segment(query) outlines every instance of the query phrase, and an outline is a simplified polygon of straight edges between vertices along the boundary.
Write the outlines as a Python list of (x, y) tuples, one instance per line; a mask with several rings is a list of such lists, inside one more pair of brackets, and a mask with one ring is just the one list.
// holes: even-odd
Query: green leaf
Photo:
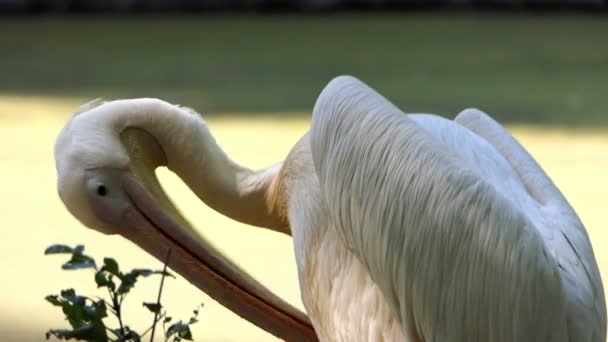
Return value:
[(55, 244), (46, 248), (44, 253), (45, 255), (54, 254), (69, 254), (73, 253), (73, 249), (71, 247), (64, 245), (59, 244)]
[(157, 274), (164, 274), (172, 277), (174, 276), (167, 272), (159, 271), (155, 271), (148, 269), (134, 269), (129, 272), (125, 274), (122, 274), (121, 278), (121, 283), (116, 292), (118, 294), (125, 294), (129, 292), (133, 288), (136, 283), (139, 276), (143, 276), (146, 277), (150, 275)]
[(77, 295), (74, 289), (66, 289), (61, 291), (60, 297), (55, 295), (47, 296), (46, 299), (53, 305), (62, 307), (62, 310), (73, 329), (77, 329), (90, 324), (96, 325), (100, 325), (105, 329), (102, 320), (103, 318), (107, 317), (107, 310), (105, 302), (102, 298), (97, 301), (94, 301), (86, 298), (86, 297)]
[(102, 267), (102, 269), (96, 272), (95, 275), (95, 281), (98, 287), (107, 287), (111, 289), (113, 291), (115, 290), (116, 286), (112, 279), (112, 276), (107, 277), (107, 273)]
[(83, 254), (84, 249), (84, 245), (79, 245), (74, 248), (70, 247), (66, 245), (58, 244), (49, 246), (45, 251), (45, 254), (72, 254), (71, 259), (67, 262), (62, 265), (62, 269), (66, 270), (70, 270), (86, 268), (95, 267), (95, 263), (94, 259), (89, 256)]
[[(117, 327), (119, 328), (111, 329), (111, 330), (118, 338), (125, 336), (122, 334), (124, 334), (121, 328)], [(119, 341), (123, 341), (126, 339), (124, 338), (120, 339), (119, 340)]]
[(84, 305), (85, 303), (85, 298), (77, 295), (74, 289), (70, 288), (71, 289), (66, 289), (61, 291), (60, 293), (61, 297), (62, 297), (70, 302), (71, 302), (78, 305)]
[(185, 325), (181, 320), (173, 324), (167, 329), (166, 336), (167, 339), (174, 335), (175, 335), (181, 339), (189, 340), (192, 341), (192, 335), (189, 327), (186, 323)]
[(96, 267), (94, 259), (84, 254), (74, 253), (69, 261), (62, 265), (62, 269), (67, 270), (71, 270), (87, 268), (92, 268)]
[(80, 305), (75, 305), (65, 297), (72, 298), (75, 296), (73, 290), (63, 290), (62, 293), (62, 297), (55, 295), (46, 296), (46, 300), (55, 306), (61, 307), (64, 314), (66, 318), (69, 322), (72, 328), (77, 328), (83, 325), (84, 313)]
[(186, 326), (185, 328), (180, 331), (179, 336), (184, 339), (189, 341), (193, 341), (192, 334), (189, 326)]
[(72, 253), (79, 254), (83, 254), (84, 249), (84, 245), (78, 245), (74, 248), (74, 252)]
[(128, 341), (140, 342), (141, 340), (141, 336), (136, 332), (130, 329), (130, 327), (126, 326), (125, 325), (125, 330), (126, 328), (127, 332), (125, 335), (123, 340)]
[(53, 305), (56, 306), (62, 306), (62, 302), (60, 298), (56, 295), (49, 295), (44, 298)]
[(137, 280), (138, 275), (130, 272), (131, 273), (124, 274), (121, 279), (121, 283), (117, 290), (116, 289), (116, 293), (120, 295), (128, 293), (134, 286)]
[(61, 291), (60, 293), (63, 298), (72, 297), (76, 295), (75, 290), (73, 288), (69, 288)]
[(122, 279), (121, 272), (120, 274), (119, 266), (115, 259), (106, 257), (105, 259), (104, 257), (104, 265), (102, 269)]
[(66, 289), (61, 291), (60, 296), (61, 294), (61, 306), (66, 318), (70, 324), (74, 329), (79, 328), (83, 326), (88, 322), (87, 319), (84, 307), (86, 304), (86, 300), (83, 296), (78, 296), (73, 289)]
[(106, 305), (104, 300), (100, 300), (96, 302), (94, 302), (90, 305), (86, 305), (82, 306), (82, 308), (86, 317), (87, 321), (94, 322), (99, 321), (100, 323), (103, 318), (107, 317), (107, 310)]
[(131, 273), (147, 277), (151, 275), (157, 275), (155, 274), (164, 275), (170, 277), (175, 278), (175, 276), (168, 272), (164, 272), (161, 270), (139, 269), (134, 269), (129, 273)]
[(171, 321), (172, 319), (172, 317), (170, 316), (166, 316), (163, 321), (163, 323), (167, 323)]
[(193, 315), (190, 319), (188, 324), (190, 325), (199, 322), (199, 321), (197, 318), (200, 312), (200, 307), (201, 309), (204, 305), (202, 302), (197, 308), (193, 310)]
[(143, 305), (144, 306), (150, 310), (152, 312), (156, 314), (157, 313), (159, 313), (162, 307), (162, 305), (158, 303), (148, 303), (144, 302)]
[(84, 311), (82, 307), (65, 301), (62, 306), (63, 312), (66, 318), (70, 324), (72, 328), (76, 329), (81, 327), (86, 324), (85, 315)]
[(59, 339), (71, 340), (72, 339), (83, 341), (105, 342), (108, 340), (106, 331), (104, 327), (101, 327), (95, 324), (88, 324), (81, 327), (72, 330), (64, 329), (55, 329), (49, 330), (46, 334), (48, 340), (52, 334)]
[[(53, 305), (61, 308), (72, 329), (52, 329), (45, 333), (47, 340), (54, 336), (60, 339), (108, 342), (107, 329), (102, 320), (107, 316), (107, 311), (106, 302), (102, 299), (94, 300), (87, 297), (78, 295), (73, 288), (61, 290), (60, 295), (51, 295), (44, 297), (48, 302)], [(69, 261), (62, 265), (62, 269), (78, 269), (83, 268), (96, 267), (95, 260), (91, 257), (83, 254), (84, 250), (84, 245), (79, 245), (74, 248), (63, 245), (53, 245), (46, 249), (45, 254), (71, 253), (71, 257)], [(115, 286), (112, 281), (112, 276), (101, 272), (96, 272), (95, 277), (96, 283), (101, 283), (108, 287)]]

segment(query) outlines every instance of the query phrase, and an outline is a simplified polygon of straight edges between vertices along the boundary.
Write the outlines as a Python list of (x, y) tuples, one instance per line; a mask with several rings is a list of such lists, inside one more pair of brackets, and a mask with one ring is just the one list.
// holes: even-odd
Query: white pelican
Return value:
[[(216, 143), (200, 115), (191, 110), (154, 99), (123, 100), (85, 105), (67, 124), (58, 137), (55, 150), (59, 194), (69, 211), (85, 225), (106, 233), (119, 233), (162, 260), (168, 246), (173, 250), (172, 268), (231, 310), (278, 337), (288, 340), (359, 341), (598, 341), (606, 341), (606, 309), (602, 282), (587, 232), (571, 206), (533, 158), (506, 130), (484, 113), (473, 109), (463, 111), (453, 121), (432, 115), (406, 115), (379, 94), (353, 77), (341, 76), (328, 83), (315, 104), (311, 128), (293, 148), (284, 161), (264, 170), (252, 171), (230, 160)], [(208, 206), (236, 220), (290, 234), (293, 238), (302, 298), (308, 317), (279, 299), (211, 247), (203, 238), (195, 233), (164, 194), (152, 170), (159, 165), (169, 166)]]

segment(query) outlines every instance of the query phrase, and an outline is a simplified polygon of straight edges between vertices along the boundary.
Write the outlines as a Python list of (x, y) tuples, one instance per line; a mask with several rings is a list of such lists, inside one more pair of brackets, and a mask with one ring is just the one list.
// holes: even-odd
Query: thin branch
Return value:
[(123, 336), (127, 335), (122, 321), (121, 305), (116, 298), (116, 295), (112, 293), (114, 291), (112, 291), (108, 288), (109, 293), (113, 303), (112, 305), (114, 310), (115, 310), (115, 315), (119, 323), (121, 335)]
[[(153, 329), (153, 325), (152, 325), (148, 327), (140, 336), (142, 338)], [(159, 323), (158, 322), (166, 317), (166, 312), (165, 312), (161, 314), (155, 322), (155, 323)]]
[(111, 312), (115, 317), (117, 313), (116, 312), (113, 308), (113, 307), (110, 303), (108, 307), (107, 307), (110, 312)]
[(155, 312), (152, 328), (150, 340), (150, 342), (153, 342), (155, 333), (156, 323), (157, 323), (160, 310), (160, 304), (162, 292), (164, 285), (165, 276), (167, 272), (167, 268), (171, 253), (171, 249), (170, 248), (167, 250), (167, 254), (163, 269), (163, 272), (161, 276), (161, 281), (156, 303), (159, 309), (159, 310)]
[[(123, 336), (125, 335), (125, 332), (122, 321), (121, 314), (120, 309), (121, 311), (120, 304), (122, 303), (117, 303), (117, 302), (114, 295), (112, 290), (108, 287), (106, 287), (107, 290), (111, 300), (112, 300), (112, 304), (110, 306), (112, 313), (117, 317), (120, 327), (120, 331)], [(99, 270), (96, 264), (93, 266), (96, 274)]]
[[(165, 341), (167, 341), (166, 335), (167, 335), (166, 325), (166, 321), (164, 319), (162, 323), (163, 331), (163, 336), (165, 336)], [(165, 313), (166, 315), (166, 310)]]
[(120, 337), (115, 331), (106, 326), (105, 327), (105, 323), (104, 325), (105, 329), (115, 335), (117, 338)]

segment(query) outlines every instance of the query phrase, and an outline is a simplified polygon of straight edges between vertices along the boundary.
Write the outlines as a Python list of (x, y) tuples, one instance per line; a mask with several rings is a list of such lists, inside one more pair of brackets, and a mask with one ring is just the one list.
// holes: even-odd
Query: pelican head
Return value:
[[(55, 147), (58, 193), (69, 212), (85, 226), (107, 234), (118, 233), (116, 223), (118, 218), (133, 208), (120, 183), (119, 179), (127, 174), (129, 159), (128, 153), (121, 144), (117, 144), (115, 139), (109, 139), (103, 134), (91, 134), (91, 128), (100, 117), (84, 113), (88, 110), (103, 104), (98, 101), (93, 101), (81, 107), (60, 133), (56, 141)], [(96, 214), (101, 210), (105, 211), (105, 215)]]
[(155, 99), (135, 99), (90, 103), (81, 108), (68, 122), (57, 138), (55, 152), (59, 196), (71, 214), (86, 226), (106, 234), (120, 234), (162, 261), (170, 248), (172, 255), (169, 265), (195, 285), (232, 311), (278, 337), (291, 340), (308, 340), (315, 338), (314, 331), (305, 315), (270, 292), (211, 245), (181, 214), (163, 190), (154, 172), (158, 166), (167, 166), (179, 175), (201, 199), (215, 209), (238, 220), (259, 226), (280, 227), (279, 219), (269, 216), (268, 211), (259, 209), (265, 202), (257, 194), (268, 184), (257, 173), (239, 166), (227, 158), (215, 142), (202, 118), (194, 111)]

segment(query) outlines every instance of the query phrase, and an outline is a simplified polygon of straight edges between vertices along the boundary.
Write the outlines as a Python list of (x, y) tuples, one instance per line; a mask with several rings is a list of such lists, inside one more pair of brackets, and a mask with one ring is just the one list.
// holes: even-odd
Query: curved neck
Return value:
[(156, 138), (166, 155), (168, 168), (177, 174), (198, 197), (209, 206), (220, 213), (238, 221), (251, 225), (268, 228), (288, 234), (290, 233), (287, 221), (280, 215), (269, 208), (266, 200), (272, 184), (279, 172), (281, 163), (276, 164), (268, 168), (256, 171), (241, 166), (231, 160), (217, 144), (200, 115), (189, 109), (176, 106), (160, 100), (152, 99), (139, 99), (133, 104), (131, 112), (118, 118), (116, 128), (119, 132), (129, 127), (136, 127), (146, 131)]

